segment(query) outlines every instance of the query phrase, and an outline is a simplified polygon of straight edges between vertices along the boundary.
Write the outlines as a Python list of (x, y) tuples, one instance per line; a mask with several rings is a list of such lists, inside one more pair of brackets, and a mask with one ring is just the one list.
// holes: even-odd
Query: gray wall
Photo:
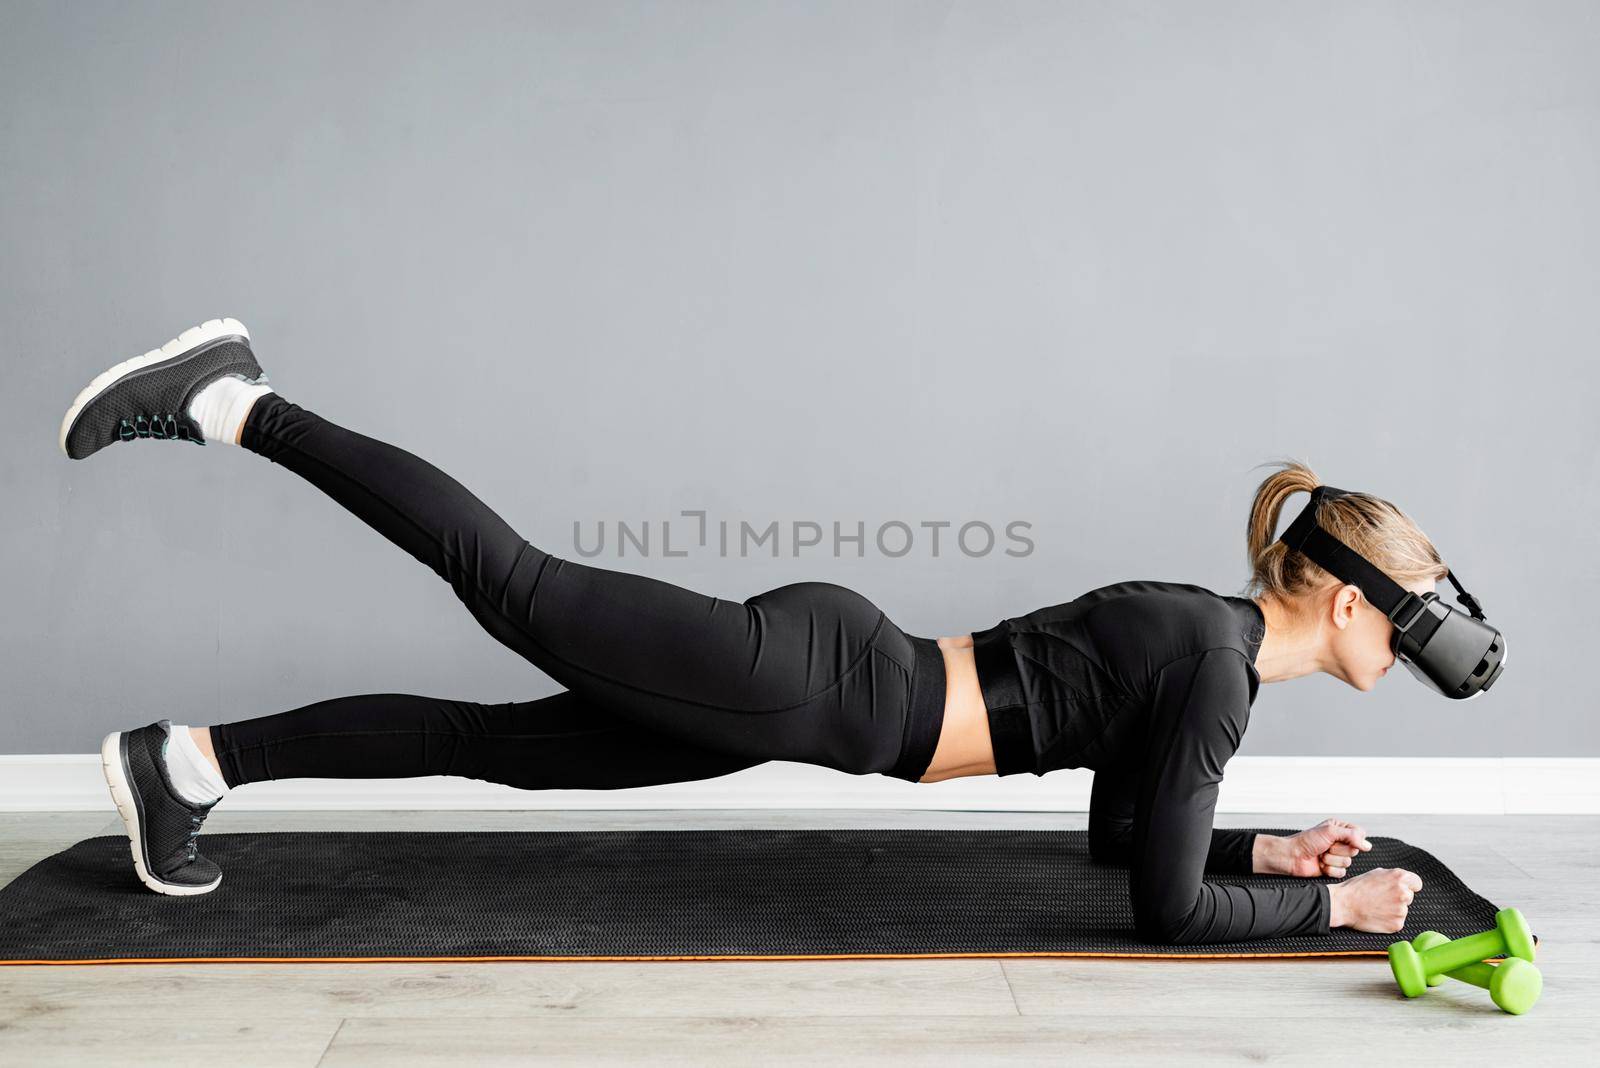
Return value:
[(279, 392), (337, 421), (414, 450), (459, 477), (537, 544), (575, 555), (574, 522), (656, 521), (701, 508), (715, 521), (1031, 523), (1032, 554), (806, 554), (595, 558), (733, 599), (804, 578), (854, 585), (914, 634), (963, 633), (1126, 577), (1192, 581), (1232, 593), (1245, 581), (1243, 521), (1261, 461), (1305, 457), (1328, 483), (1385, 495), (1416, 517), (1510, 637), (1510, 670), (1482, 701), (1444, 703), (1401, 672), (1364, 695), (1322, 675), (1262, 688), (1246, 754), (1600, 755), (1592, 675), (1600, 450), (1595, 429), (1600, 25), (1592, 3), (859, 3), (158, 4), (0, 2), (0, 373), (4, 396), (0, 752), (88, 751), (114, 726), (243, 718), (352, 692), (401, 691), (500, 701), (553, 693), (551, 681), (482, 634), (442, 582), (294, 476), (239, 450), (143, 442), (72, 464), (55, 447), (61, 411), (90, 376), (206, 317), (243, 318)]

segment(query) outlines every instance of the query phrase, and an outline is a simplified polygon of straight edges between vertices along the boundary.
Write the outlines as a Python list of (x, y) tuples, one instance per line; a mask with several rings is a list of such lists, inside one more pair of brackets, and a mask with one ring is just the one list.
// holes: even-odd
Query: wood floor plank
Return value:
[[(927, 1065), (1114, 1063), (1120, 1068), (1200, 1064), (1274, 1064), (1325, 1067), (1342, 1052), (1367, 1053), (1396, 1064), (1489, 1063), (1501, 1057), (1545, 1065), (1588, 1064), (1594, 1020), (1513, 1017), (1435, 1002), (1396, 1005), (1357, 1019), (1301, 1016), (1259, 1017), (1246, 1027), (1237, 1018), (1174, 1014), (1162, 1003), (1144, 1017), (1107, 1019), (1100, 1016), (957, 1018), (911, 1015), (838, 1019), (733, 1017), (638, 1019), (571, 1018), (508, 1020), (349, 1020), (337, 1034), (322, 1062), (324, 1068), (368, 1068), (395, 1064), (496, 1066), (528, 1063), (590, 1065), (630, 1064), (765, 1065), (904, 1063)], [(1537, 1054), (1528, 1044), (1537, 1035)]]
[[(1024, 1016), (1053, 1015), (1146, 1016), (1156, 1006), (1180, 999), (1184, 1013), (1248, 1019), (1261, 1015), (1332, 1014), (1363, 1020), (1403, 1003), (1386, 960), (1377, 958), (1309, 962), (1289, 961), (1005, 961), (1003, 965), (1019, 1010)], [(1600, 957), (1592, 946), (1548, 945), (1537, 960), (1546, 986), (1534, 1011), (1542, 1018), (1600, 1017)], [(1428, 991), (1427, 997), (1472, 1011), (1489, 1011), (1493, 1006), (1486, 991), (1453, 981)]]
[(11, 1066), (150, 1066), (154, 1068), (310, 1068), (318, 1064), (339, 1026), (337, 1019), (307, 1020), (242, 1013), (236, 1004), (227, 1015), (218, 1015), (214, 1004), (193, 1006), (180, 1015), (96, 1020), (90, 1015), (43, 1016), (20, 1022), (0, 1024), (0, 1064)]
[(355, 1018), (501, 1017), (594, 1015), (612, 1017), (701, 1016), (711, 1014), (790, 1016), (890, 1015), (911, 1004), (921, 1013), (954, 1016), (1015, 1016), (1017, 1009), (998, 959), (938, 961), (649, 962), (555, 962), (143, 965), (0, 967), (0, 1022), (84, 1014), (104, 1019), (183, 1014), (197, 1004), (252, 1005), (266, 1015), (324, 1019)]

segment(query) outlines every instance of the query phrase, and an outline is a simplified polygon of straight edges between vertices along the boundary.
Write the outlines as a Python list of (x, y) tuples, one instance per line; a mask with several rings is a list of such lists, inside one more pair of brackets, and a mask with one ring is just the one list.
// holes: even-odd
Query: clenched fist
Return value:
[(1343, 878), (1355, 855), (1372, 848), (1361, 826), (1344, 820), (1330, 818), (1297, 834), (1261, 843), (1267, 852), (1255, 870), (1267, 873), (1311, 878), (1321, 876)]
[(1376, 933), (1394, 933), (1403, 929), (1410, 904), (1422, 887), (1422, 880), (1416, 874), (1401, 868), (1376, 868), (1352, 879), (1347, 883), (1329, 886), (1331, 908), (1330, 927), (1349, 926), (1358, 930)]

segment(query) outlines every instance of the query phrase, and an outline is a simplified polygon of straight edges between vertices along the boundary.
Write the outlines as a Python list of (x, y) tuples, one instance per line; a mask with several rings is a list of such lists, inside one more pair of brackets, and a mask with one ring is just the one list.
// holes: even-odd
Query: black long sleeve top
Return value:
[(1329, 933), (1330, 899), (1326, 883), (1291, 880), (1266, 888), (1204, 881), (1203, 872), (1250, 874), (1255, 835), (1211, 826), (1224, 767), (1241, 742), (1260, 682), (1254, 661), (1265, 633), (1264, 618), (1254, 600), (1217, 594), (1198, 585), (1133, 580), (1090, 591), (1067, 603), (1006, 620), (973, 636), (979, 680), (988, 715), (998, 774), (1045, 773), (1058, 768), (1087, 767), (1094, 770), (1089, 827), (1091, 855), (1096, 862), (1127, 865), (1136, 932), (1147, 941), (1176, 945)]

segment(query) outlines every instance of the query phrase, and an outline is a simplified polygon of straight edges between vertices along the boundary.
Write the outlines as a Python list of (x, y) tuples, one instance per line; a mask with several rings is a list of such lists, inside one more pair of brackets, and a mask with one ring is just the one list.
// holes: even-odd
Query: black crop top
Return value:
[(1097, 862), (1128, 865), (1136, 930), (1145, 940), (1170, 944), (1228, 942), (1329, 932), (1330, 902), (1327, 883), (1285, 877), (1280, 886), (1252, 887), (1202, 881), (1203, 871), (1250, 875), (1254, 834), (1211, 827), (1224, 766), (1241, 742), (1260, 682), (1254, 661), (1265, 632), (1264, 617), (1253, 599), (1216, 594), (1198, 585), (1133, 580), (1090, 591), (1068, 603), (1007, 620), (973, 635), (975, 659), (999, 775), (1080, 767), (1094, 768), (1089, 824), (1091, 857)]

